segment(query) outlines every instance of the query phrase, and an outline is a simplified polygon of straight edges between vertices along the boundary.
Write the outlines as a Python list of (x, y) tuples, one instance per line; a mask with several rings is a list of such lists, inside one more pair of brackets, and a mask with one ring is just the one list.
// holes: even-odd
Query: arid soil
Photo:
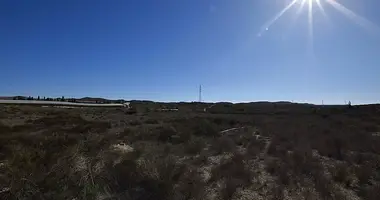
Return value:
[[(352, 106), (320, 106), (284, 103), (217, 104), (215, 106), (186, 103), (161, 105), (141, 102), (135, 104), (136, 112), (128, 112), (121, 108), (62, 108), (6, 105), (0, 106), (0, 199), (115, 199), (138, 200), (232, 199), (237, 200), (264, 199), (365, 199), (376, 200), (380, 199), (380, 105)], [(160, 107), (177, 107), (178, 111), (157, 112)]]

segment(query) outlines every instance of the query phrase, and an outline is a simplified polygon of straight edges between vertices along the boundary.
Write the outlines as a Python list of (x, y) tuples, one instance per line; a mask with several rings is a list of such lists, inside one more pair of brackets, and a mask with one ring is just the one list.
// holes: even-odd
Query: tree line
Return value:
[(44, 97), (36, 96), (38, 97), (27, 96), (29, 97), (23, 96), (16, 96), (12, 98), (14, 99), (12, 100), (29, 100), (46, 101), (52, 101), (69, 102), (76, 102), (78, 101), (74, 98), (66, 98), (63, 96), (59, 98)]
[(121, 100), (108, 100), (100, 101), (96, 100), (89, 102), (80, 100), (73, 98), (66, 98), (63, 96), (59, 98), (44, 97), (36, 96), (38, 97), (27, 96), (29, 97), (23, 96), (16, 96), (12, 98), (14, 99), (12, 100), (29, 100), (46, 101), (51, 101), (68, 102), (74, 102), (72, 103), (79, 102), (94, 103), (98, 104), (102, 104), (119, 103), (125, 103), (125, 100), (119, 99)]

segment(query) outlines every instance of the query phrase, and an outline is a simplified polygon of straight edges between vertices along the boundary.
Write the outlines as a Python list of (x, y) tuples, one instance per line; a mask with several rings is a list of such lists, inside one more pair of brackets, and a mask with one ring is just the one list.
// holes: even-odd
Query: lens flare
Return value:
[(337, 0), (325, 0), (325, 1), (339, 12), (349, 19), (353, 21), (356, 24), (363, 27), (372, 33), (380, 33), (380, 28), (375, 24), (363, 17), (357, 14), (336, 1)]
[[(307, 6), (308, 41), (311, 52), (313, 52), (314, 44), (314, 16), (314, 12), (320, 12), (327, 20), (330, 26), (330, 20), (323, 5), (329, 5), (337, 11), (342, 14), (356, 24), (366, 29), (371, 33), (380, 34), (380, 28), (375, 24), (363, 17), (357, 14), (340, 3), (336, 0), (293, 0), (279, 12), (270, 20), (264, 23), (257, 35), (262, 36), (265, 32), (270, 31), (270, 27), (296, 4), (298, 5), (298, 9), (297, 9), (293, 18), (290, 24), (290, 28), (294, 26), (302, 11), (306, 9), (306, 4)], [(313, 9), (315, 4), (318, 9), (317, 10)]]
[(314, 42), (313, 41), (313, 27), (314, 29), (313, 24), (313, 0), (308, 0), (308, 23), (309, 39), (309, 43), (311, 51), (313, 51)]
[(275, 15), (272, 19), (265, 23), (264, 24), (261, 29), (259, 33), (256, 35), (260, 36), (262, 35), (264, 31), (268, 31), (271, 25), (273, 25), (280, 17), (281, 19), (281, 16), (289, 10), (298, 0), (294, 0), (289, 4), (285, 7), (285, 8)]

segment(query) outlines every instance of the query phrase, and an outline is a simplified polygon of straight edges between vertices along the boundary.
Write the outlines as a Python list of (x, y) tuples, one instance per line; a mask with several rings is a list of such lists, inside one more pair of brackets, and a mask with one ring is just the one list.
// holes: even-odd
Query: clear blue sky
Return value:
[(320, 10), (316, 2), (313, 3), (313, 40), (310, 39), (308, 2), (295, 18), (301, 3), (297, 2), (274, 23), (267, 30), (265, 25), (291, 1), (289, 0), (70, 0), (0, 0), (0, 96), (17, 95), (82, 97), (86, 96), (133, 99), (145, 99), (161, 101), (192, 101), (198, 99), (198, 85), (203, 84), (203, 101), (226, 101), (241, 102), (267, 100), (271, 101), (288, 100), (317, 103), (342, 103), (346, 100), (350, 100), (354, 103), (371, 103), (380, 101), (380, 31), (375, 24), (380, 25), (380, 0), (338, 0), (340, 4), (373, 23), (369, 23), (356, 17), (347, 17), (337, 9), (322, 0), (321, 4), (327, 17)]

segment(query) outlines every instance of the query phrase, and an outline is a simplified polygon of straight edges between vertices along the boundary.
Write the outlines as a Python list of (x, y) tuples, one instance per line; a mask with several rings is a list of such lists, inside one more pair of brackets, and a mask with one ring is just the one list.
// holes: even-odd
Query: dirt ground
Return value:
[[(139, 200), (232, 199), (237, 200), (260, 199), (380, 199), (380, 105), (352, 106), (319, 106), (300, 104), (277, 103), (223, 104), (208, 105), (186, 103), (161, 105), (143, 102), (136, 106), (136, 112), (127, 112), (121, 108), (63, 108), (27, 106), (0, 105), (0, 199), (114, 199)], [(156, 108), (177, 107), (179, 111), (158, 112)]]

